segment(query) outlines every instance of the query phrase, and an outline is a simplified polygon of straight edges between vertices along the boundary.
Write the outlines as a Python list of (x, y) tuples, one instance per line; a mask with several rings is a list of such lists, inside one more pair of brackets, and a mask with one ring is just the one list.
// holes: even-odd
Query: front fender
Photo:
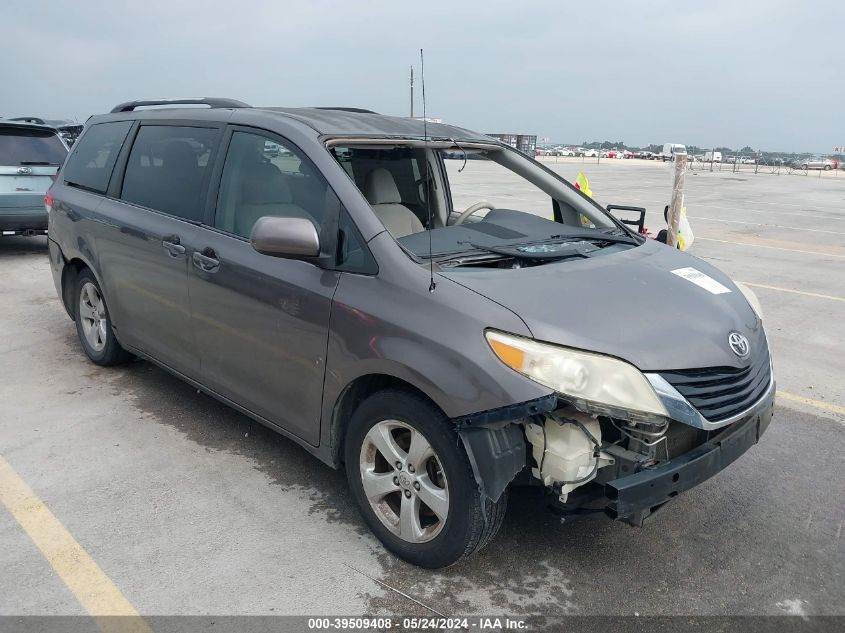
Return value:
[(508, 309), (443, 277), (438, 278), (436, 290), (430, 293), (428, 272), (409, 262), (404, 275), (395, 273), (403, 262), (381, 262), (378, 277), (344, 273), (339, 280), (333, 302), (327, 346), (326, 367), (322, 406), (320, 451), (326, 461), (335, 461), (343, 426), (351, 413), (349, 409), (340, 410), (339, 404), (350, 385), (365, 376), (388, 376), (409, 384), (425, 395), (449, 417), (458, 421), (478, 413), (502, 409), (548, 396), (552, 391), (528, 379), (501, 363), (487, 344), (484, 334), (485, 328), (494, 328), (525, 336), (532, 335), (523, 321)]

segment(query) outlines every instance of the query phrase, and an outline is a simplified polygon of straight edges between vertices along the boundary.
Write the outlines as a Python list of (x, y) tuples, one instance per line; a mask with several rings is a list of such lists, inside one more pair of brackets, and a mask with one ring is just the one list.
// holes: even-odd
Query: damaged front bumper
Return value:
[[(580, 459), (588, 461), (595, 459), (596, 469), (583, 478), (584, 486), (576, 497), (558, 507), (558, 511), (573, 512), (583, 503), (599, 502), (610, 517), (640, 526), (644, 520), (677, 495), (705, 481), (728, 466), (758, 441), (769, 425), (773, 414), (775, 386), (773, 380), (764, 397), (727, 426), (708, 432), (709, 439), (689, 450), (653, 464), (630, 462), (623, 471), (616, 467), (616, 476), (595, 478), (598, 467), (635, 453), (611, 450), (614, 445), (602, 442), (601, 450), (584, 447), (573, 453), (571, 444), (566, 444), (570, 454), (555, 453), (553, 446), (545, 456), (558, 460), (557, 475)], [(559, 502), (565, 502), (569, 491), (583, 482), (575, 480), (578, 485), (561, 485), (563, 477), (553, 476), (551, 483), (545, 473), (556, 470), (535, 466), (550, 461), (537, 454), (537, 439), (530, 432), (533, 422), (551, 419), (564, 423), (553, 414), (561, 402), (556, 394), (540, 399), (453, 420), (469, 457), (483, 501), (497, 501), (505, 489), (521, 471), (529, 476), (532, 483), (543, 483), (561, 497)], [(569, 470), (569, 479), (582, 476), (583, 470)], [(573, 418), (589, 416), (570, 410), (568, 415)], [(617, 476), (627, 468), (630, 473), (633, 467), (634, 473)], [(598, 428), (593, 427), (593, 432), (600, 437)], [(533, 458), (528, 452), (534, 447)], [(687, 425), (677, 420), (673, 424)]]
[(677, 457), (636, 473), (604, 483), (604, 494), (607, 500), (606, 510), (611, 517), (629, 522), (640, 526), (644, 519), (680, 493), (696, 486), (724, 469), (757, 442), (768, 427), (773, 415), (774, 397), (774, 382), (764, 398), (739, 420), (708, 441)]

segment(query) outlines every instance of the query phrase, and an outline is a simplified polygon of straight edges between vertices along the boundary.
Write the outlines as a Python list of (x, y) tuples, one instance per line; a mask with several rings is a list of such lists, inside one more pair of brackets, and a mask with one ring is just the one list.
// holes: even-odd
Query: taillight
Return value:
[(44, 198), (44, 202), (45, 208), (48, 214), (51, 212), (53, 203), (53, 198), (52, 196), (49, 192), (45, 194)]

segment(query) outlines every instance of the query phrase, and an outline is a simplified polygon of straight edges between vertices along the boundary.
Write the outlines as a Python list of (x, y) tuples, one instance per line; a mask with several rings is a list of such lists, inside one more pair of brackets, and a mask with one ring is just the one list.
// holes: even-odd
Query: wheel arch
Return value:
[(90, 271), (94, 276), (100, 288), (103, 293), (103, 283), (96, 269), (88, 262), (83, 258), (78, 256), (74, 256), (70, 258), (66, 258), (62, 273), (61, 285), (62, 289), (62, 301), (65, 308), (71, 319), (75, 320), (75, 312), (72, 300), (72, 294), (75, 287), (77, 278), (82, 271), (86, 269)]
[(343, 462), (343, 450), (348, 423), (357, 406), (368, 397), (376, 392), (391, 388), (405, 391), (423, 398), (442, 411), (437, 402), (420, 388), (405, 379), (386, 373), (367, 373), (355, 378), (342, 389), (334, 404), (330, 421), (329, 437), (332, 463), (335, 467), (339, 467)]

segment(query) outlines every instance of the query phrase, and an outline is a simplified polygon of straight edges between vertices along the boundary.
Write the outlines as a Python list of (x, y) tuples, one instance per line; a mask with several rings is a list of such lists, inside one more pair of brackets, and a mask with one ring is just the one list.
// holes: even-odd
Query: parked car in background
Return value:
[(704, 153), (703, 162), (713, 162), (720, 163), (722, 160), (722, 153), (719, 151), (708, 151)]
[(271, 158), (280, 156), (280, 149), (278, 145), (269, 141), (265, 143), (263, 149), (263, 154), (266, 156)]
[(758, 158), (749, 156), (744, 156), (740, 158), (740, 163), (743, 164), (756, 164)]
[(593, 149), (585, 149), (582, 155), (582, 156), (587, 157), (597, 157), (599, 156), (599, 152), (597, 150)]
[(0, 120), (0, 235), (6, 236), (20, 234), (27, 235), (42, 234), (46, 232), (48, 220), (44, 199), (44, 194), (53, 182), (59, 169), (68, 153), (68, 149), (55, 128), (42, 124), (22, 121)]
[(833, 169), (835, 165), (831, 159), (819, 157), (815, 157), (797, 161), (794, 165), (797, 168), (804, 169), (825, 170), (825, 171)]
[(55, 126), (60, 135), (69, 147), (73, 145), (73, 144), (82, 132), (84, 127), (82, 124), (74, 123), (69, 123), (65, 124), (62, 124)]
[(556, 151), (556, 155), (560, 156), (569, 157), (574, 157), (576, 153), (572, 150), (567, 148), (561, 148), (557, 150)]
[(49, 126), (55, 128), (68, 146), (71, 146), (76, 139), (81, 133), (84, 126), (69, 119), (45, 119), (35, 116), (22, 116), (20, 117), (13, 117), (5, 120)]

